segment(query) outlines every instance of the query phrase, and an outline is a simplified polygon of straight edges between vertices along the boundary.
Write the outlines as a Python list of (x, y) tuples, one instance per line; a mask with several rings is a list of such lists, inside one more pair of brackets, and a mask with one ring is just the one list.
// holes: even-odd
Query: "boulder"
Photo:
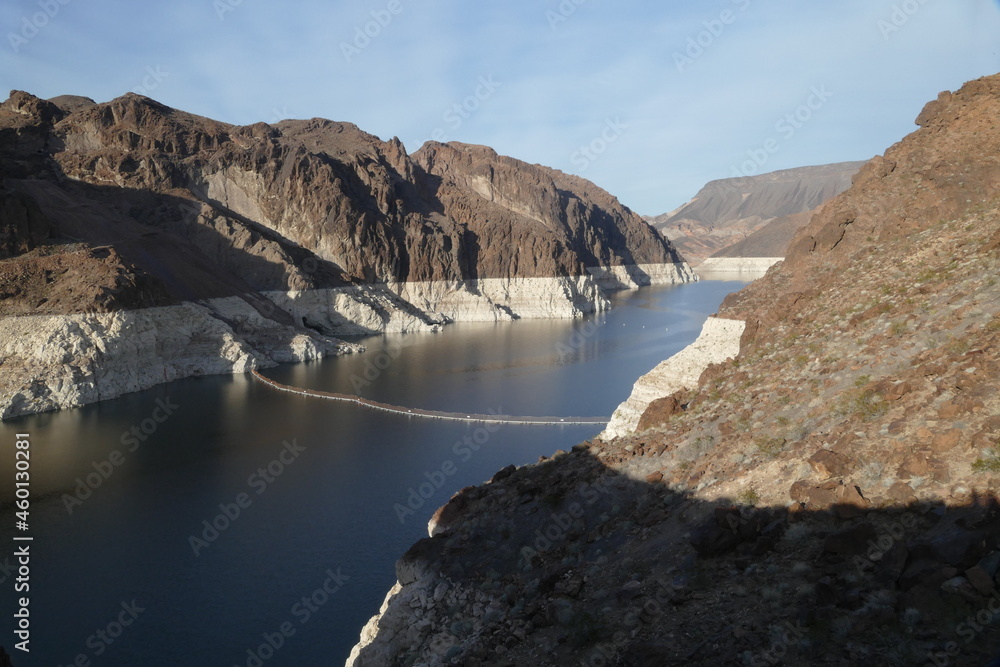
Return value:
[(849, 459), (845, 456), (829, 450), (821, 449), (811, 456), (807, 461), (813, 469), (821, 478), (826, 479), (834, 477), (842, 477), (850, 472), (852, 467)]
[(671, 395), (654, 400), (650, 403), (641, 416), (636, 430), (641, 431), (662, 426), (666, 424), (672, 416), (683, 412), (680, 402), (674, 395)]
[(907, 505), (917, 500), (916, 496), (912, 488), (909, 484), (901, 481), (897, 481), (890, 486), (887, 492), (887, 498), (897, 505)]

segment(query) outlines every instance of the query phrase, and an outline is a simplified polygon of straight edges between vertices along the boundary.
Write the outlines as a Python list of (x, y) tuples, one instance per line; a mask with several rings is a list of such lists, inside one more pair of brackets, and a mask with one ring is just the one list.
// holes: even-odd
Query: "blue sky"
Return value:
[(913, 120), (927, 100), (972, 78), (1000, 72), (1000, 1), (992, 0), (843, 0), (837, 3), (784, 0), (720, 0), (652, 3), (647, 0), (383, 0), (274, 2), (270, 0), (174, 0), (159, 3), (107, 0), (5, 0), (0, 10), (4, 38), (0, 48), (0, 88), (25, 90), (42, 97), (78, 93), (104, 102), (129, 91), (139, 91), (171, 106), (236, 124), (319, 116), (353, 123), (385, 139), (398, 135), (411, 153), (431, 137), (491, 145), (502, 153), (588, 177), (641, 214), (658, 214), (679, 206), (709, 180), (812, 164), (871, 158), (914, 129)]

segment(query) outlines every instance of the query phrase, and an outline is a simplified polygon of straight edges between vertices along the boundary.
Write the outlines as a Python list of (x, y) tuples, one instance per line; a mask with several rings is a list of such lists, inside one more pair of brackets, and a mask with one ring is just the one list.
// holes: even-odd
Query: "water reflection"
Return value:
[[(481, 483), (506, 464), (525, 464), (596, 435), (600, 426), (501, 426), (476, 450), (456, 450), (456, 443), (475, 435), (478, 425), (415, 419), (278, 392), (243, 375), (187, 379), (81, 409), (21, 418), (0, 424), (0, 442), (10, 442), (16, 432), (32, 433), (32, 531), (39, 554), (33, 571), (32, 612), (37, 621), (32, 664), (67, 664), (87, 650), (86, 639), (126, 601), (136, 599), (146, 610), (132, 629), (99, 658), (102, 665), (245, 664), (247, 648), (286, 619), (297, 599), (318, 587), (327, 568), (340, 569), (351, 578), (310, 624), (303, 626), (281, 651), (280, 664), (340, 664), (394, 581), (394, 560), (425, 532), (428, 516), (462, 486)], [(367, 338), (364, 354), (269, 369), (266, 374), (288, 384), (363, 395), (387, 403), (441, 410), (567, 416), (609, 415), (628, 395), (636, 378), (695, 338), (702, 322), (739, 282), (703, 282), (617, 295), (615, 310), (584, 321), (524, 321), (497, 325), (469, 324), (448, 326), (441, 333)], [(249, 493), (252, 503), (196, 557), (189, 540), (240, 493)], [(449, 460), (455, 471), (403, 522), (393, 507)], [(248, 479), (280, 455), (283, 442), (293, 440), (306, 449), (259, 495)], [(65, 498), (116, 452), (123, 458), (81, 504), (68, 511)], [(130, 452), (121, 439), (152, 416), (164, 400), (178, 407)], [(0, 484), (0, 543), (11, 544), (13, 488)], [(9, 638), (12, 627), (4, 596), (0, 629)], [(12, 479), (13, 459), (0, 460), (0, 479)], [(391, 364), (377, 364), (380, 355), (391, 356)]]

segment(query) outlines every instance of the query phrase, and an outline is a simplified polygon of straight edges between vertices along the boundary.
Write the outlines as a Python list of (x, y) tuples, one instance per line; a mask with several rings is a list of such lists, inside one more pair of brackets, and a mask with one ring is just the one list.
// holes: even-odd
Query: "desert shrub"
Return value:
[(888, 486), (885, 474), (886, 472), (885, 464), (881, 461), (875, 460), (871, 460), (862, 465), (859, 471), (859, 479), (865, 488), (881, 484)]
[(974, 472), (984, 472), (993, 473), (1000, 472), (1000, 443), (994, 443), (971, 465)]
[(752, 487), (747, 487), (740, 492), (737, 497), (738, 502), (742, 505), (749, 506), (755, 506), (760, 502), (761, 498), (756, 489)]
[(787, 441), (783, 438), (759, 436), (754, 439), (754, 446), (757, 452), (766, 457), (770, 458), (774, 458), (784, 450)]
[(868, 376), (860, 376), (855, 383), (856, 390), (845, 392), (836, 411), (842, 416), (853, 417), (865, 421), (869, 421), (885, 414), (889, 408), (888, 402), (881, 394), (872, 388), (863, 388), (868, 382)]

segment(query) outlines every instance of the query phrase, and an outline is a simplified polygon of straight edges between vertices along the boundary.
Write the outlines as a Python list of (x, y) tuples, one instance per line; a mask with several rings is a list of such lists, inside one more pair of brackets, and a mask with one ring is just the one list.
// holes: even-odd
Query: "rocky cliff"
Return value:
[[(669, 243), (610, 195), (581, 179), (504, 157), (482, 146), (430, 144), (411, 157), (397, 139), (383, 141), (350, 124), (318, 119), (235, 126), (192, 115), (131, 93), (102, 105), (74, 95), (43, 100), (16, 90), (0, 107), (0, 327), (16, 338), (4, 337), (0, 417), (95, 401), (189, 374), (229, 372), (349, 350), (332, 336), (375, 332), (428, 330), (455, 320), (508, 320), (523, 317), (574, 317), (608, 307), (603, 290), (693, 280), (693, 274)], [(137, 356), (154, 360), (139, 374), (126, 371)]]
[(726, 301), (702, 343), (737, 340), (738, 353), (684, 351), (659, 391), (650, 390), (631, 403), (619, 431), (534, 465), (502, 470), (487, 484), (458, 492), (433, 518), (434, 535), (415, 544), (397, 563), (398, 583), (364, 631), (349, 664), (617, 665), (960, 665), (985, 664), (1000, 646), (995, 620), (1000, 584), (1000, 394), (1000, 75), (973, 81), (927, 105), (916, 121), (921, 128), (863, 167), (850, 189), (833, 200), (796, 236), (784, 263)]
[(680, 391), (696, 387), (702, 374), (710, 365), (723, 363), (736, 356), (740, 350), (740, 342), (746, 323), (740, 319), (725, 319), (711, 316), (706, 321), (698, 338), (691, 344), (637, 380), (629, 398), (616, 409), (610, 421), (600, 437), (604, 439), (611, 439), (629, 434), (637, 430), (644, 414), (652, 402)]
[(653, 218), (649, 221), (676, 245), (691, 262), (697, 264), (709, 256), (726, 257), (783, 257), (788, 244), (797, 229), (805, 224), (820, 205), (844, 191), (850, 186), (852, 176), (863, 166), (864, 162), (847, 162), (778, 171), (760, 175), (725, 179), (710, 182), (690, 201), (675, 211)]

